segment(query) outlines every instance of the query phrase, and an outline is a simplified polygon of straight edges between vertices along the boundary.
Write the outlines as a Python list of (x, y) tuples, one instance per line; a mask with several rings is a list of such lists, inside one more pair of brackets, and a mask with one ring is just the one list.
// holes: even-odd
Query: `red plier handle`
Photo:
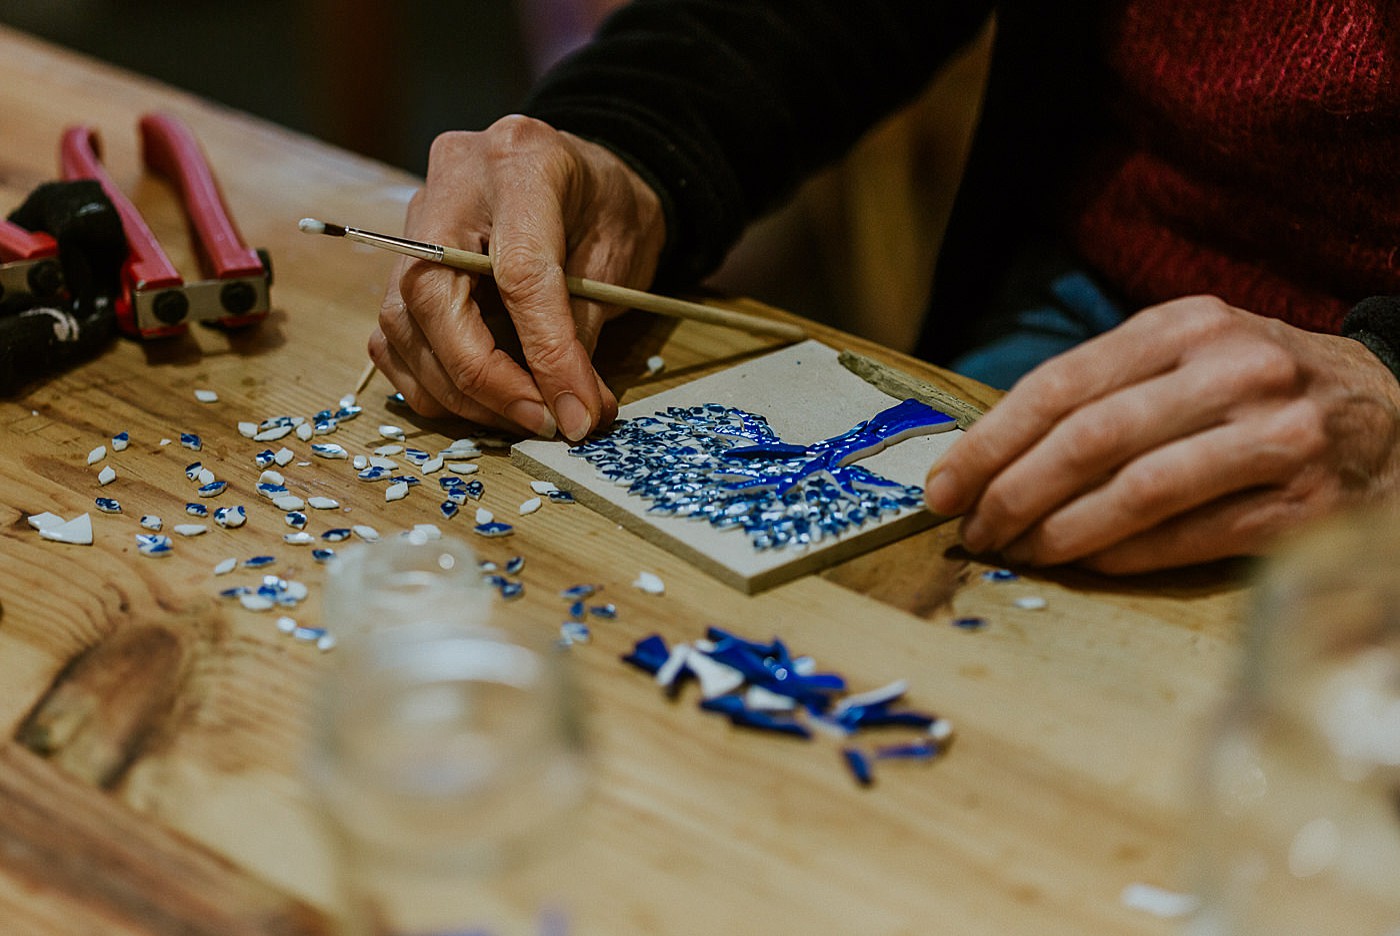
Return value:
[(32, 232), (10, 221), (0, 219), (0, 262), (31, 260), (55, 256), (57, 252), (57, 244), (53, 237), (43, 232)]
[(97, 180), (119, 212), (130, 250), (123, 271), (123, 295), (115, 302), (118, 324), (125, 332), (150, 337), (183, 332), (188, 319), (216, 320), (228, 325), (244, 325), (265, 317), (268, 310), (267, 288), (271, 273), (258, 253), (245, 245), (231, 219), (205, 156), (189, 129), (171, 114), (151, 113), (140, 120), (143, 160), (147, 167), (172, 181), (179, 190), (183, 206), (194, 228), (197, 251), (208, 281), (186, 284), (136, 208), (111, 179), (102, 166), (100, 140), (95, 129), (82, 125), (67, 128), (60, 143), (60, 168), (63, 178)]

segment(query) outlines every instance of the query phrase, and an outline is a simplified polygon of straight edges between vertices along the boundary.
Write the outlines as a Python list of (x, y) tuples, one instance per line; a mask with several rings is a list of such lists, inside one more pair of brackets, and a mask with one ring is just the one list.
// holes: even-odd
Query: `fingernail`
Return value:
[(504, 414), (507, 419), (543, 438), (551, 438), (556, 434), (557, 428), (554, 418), (542, 403), (522, 398), (510, 404), (505, 409)]
[(941, 464), (936, 464), (930, 471), (925, 484), (924, 501), (933, 512), (947, 516), (956, 514), (958, 506), (958, 492), (955, 484), (943, 473)]
[(553, 410), (560, 430), (569, 441), (578, 441), (584, 438), (592, 427), (592, 418), (582, 401), (572, 393), (565, 391), (555, 397)]

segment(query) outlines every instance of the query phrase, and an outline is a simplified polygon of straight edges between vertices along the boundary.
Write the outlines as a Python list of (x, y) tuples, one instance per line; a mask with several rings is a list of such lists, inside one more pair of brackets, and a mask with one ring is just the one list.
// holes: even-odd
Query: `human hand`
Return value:
[(1379, 499), (1400, 488), (1400, 383), (1364, 345), (1347, 338), (1312, 333), (1229, 306), (1212, 296), (1183, 298), (1141, 311), (1119, 327), (1039, 366), (1023, 379), (930, 470), (924, 494), (931, 511), (947, 515), (963, 514), (962, 541), (973, 552), (999, 552), (1009, 561), (1040, 565), (1074, 562), (1102, 572), (1126, 574), (1260, 552), (1281, 531), (1337, 508)]
[(526, 117), (510, 115), (481, 132), (445, 132), (433, 142), (425, 185), (408, 205), (405, 236), (491, 255), (494, 286), (517, 334), (528, 371), (500, 346), (483, 317), (484, 285), (475, 274), (405, 257), (393, 271), (369, 347), (370, 356), (415, 412), (434, 418), (454, 414), (477, 422), (577, 440), (616, 417), (617, 400), (593, 367), (590, 359), (603, 323), (621, 310), (568, 296), (565, 275), (576, 275), (626, 286), (645, 287), (654, 273), (665, 235), (659, 198), (628, 165), (609, 150)]

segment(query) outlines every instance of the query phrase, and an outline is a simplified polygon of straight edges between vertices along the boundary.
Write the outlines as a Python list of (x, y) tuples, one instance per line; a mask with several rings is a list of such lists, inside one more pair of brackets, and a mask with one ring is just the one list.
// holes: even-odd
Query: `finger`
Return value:
[(1128, 463), (1106, 483), (1061, 507), (1002, 552), (1009, 560), (1034, 564), (1054, 564), (1079, 560), (1209, 502), (1250, 488), (1280, 486), (1299, 476), (1305, 466), (1325, 453), (1327, 434), (1307, 401), (1301, 401), (1243, 421), (1226, 424), (1162, 446)]
[(449, 410), (464, 416), (483, 408), (530, 432), (547, 437), (554, 436), (555, 425), (531, 376), (497, 345), (471, 294), (474, 276), (421, 262), (409, 263), (401, 280), (405, 315), (386, 305), (381, 314), (381, 326), (390, 344), (424, 390)]
[(566, 251), (563, 216), (556, 198), (548, 191), (523, 192), (517, 188), (504, 192), (497, 206), (490, 246), (494, 280), (514, 324), (530, 371), (563, 436), (572, 441), (580, 440), (597, 426), (604, 406), (588, 351), (579, 340), (572, 303), (566, 285), (563, 264)]
[(1072, 412), (991, 480), (964, 522), (962, 534), (966, 548), (976, 552), (999, 550), (1021, 535), (1028, 527), (1074, 496), (1093, 487), (1130, 460), (1167, 443), (1221, 423), (1244, 402), (1252, 407), (1293, 387), (1297, 370), (1279, 354), (1268, 350), (1237, 348), (1235, 342), (1227, 342), (1159, 376), (1116, 390)]
[(1157, 376), (1177, 365), (1182, 348), (1194, 345), (1193, 335), (1217, 328), (1228, 318), (1227, 308), (1218, 302), (1205, 313), (1194, 307), (1190, 314), (1174, 315), (1171, 305), (1142, 310), (1120, 326), (1042, 364), (1017, 383), (1005, 397), (961, 437), (928, 476), (924, 497), (931, 510), (942, 515), (959, 515), (970, 508), (993, 477), (1055, 427), (1069, 413), (1117, 389)]
[(446, 408), (426, 391), (403, 360), (388, 342), (381, 330), (376, 328), (369, 340), (369, 353), (376, 366), (404, 397), (405, 402), (415, 413), (430, 418), (441, 418), (457, 415), (476, 423), (519, 433), (523, 429), (482, 406), (468, 402), (464, 412), (455, 412)]
[(1079, 564), (1092, 570), (1112, 575), (1127, 575), (1208, 562), (1233, 557), (1259, 554), (1268, 549), (1273, 540), (1306, 519), (1308, 512), (1302, 503), (1273, 488), (1241, 493), (1204, 505), (1083, 558)]

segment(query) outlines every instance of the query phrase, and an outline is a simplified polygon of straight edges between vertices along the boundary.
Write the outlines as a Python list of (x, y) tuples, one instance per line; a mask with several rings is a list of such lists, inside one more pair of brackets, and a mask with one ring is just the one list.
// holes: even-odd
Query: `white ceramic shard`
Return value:
[(483, 507), (478, 507), (475, 512), (475, 522), (478, 524), (485, 524), (493, 522), (495, 518), (493, 512)]
[(26, 518), (28, 523), (33, 529), (41, 531), (47, 529), (52, 529), (62, 525), (66, 522), (61, 516), (47, 512), (42, 512), (30, 515)]
[(263, 484), (285, 485), (285, 478), (280, 472), (269, 469), (264, 471), (259, 475), (258, 483)]
[(129, 444), (129, 437), (125, 433), (112, 437), (112, 451), (117, 452), (125, 451)]
[(286, 511), (302, 510), (306, 505), (306, 502), (300, 497), (295, 495), (285, 494), (272, 499), (272, 503), (280, 509)]
[(295, 456), (293, 451), (285, 447), (281, 447), (274, 455), (274, 463), (280, 467), (284, 467), (290, 463)]
[(421, 537), (423, 541), (431, 541), (440, 540), (442, 537), (441, 529), (434, 524), (428, 523), (414, 524), (412, 532), (416, 537)]
[(646, 364), (646, 372), (648, 376), (654, 375), (662, 371), (666, 365), (664, 358), (659, 355), (653, 355), (648, 358)]
[(87, 457), (87, 464), (92, 465), (106, 458), (107, 450), (105, 445), (99, 445), (90, 451)]
[(285, 542), (291, 545), (307, 545), (316, 541), (316, 536), (302, 531), (286, 534), (283, 537)]
[(284, 634), (290, 634), (296, 630), (299, 625), (295, 618), (286, 615), (277, 617), (275, 625), (280, 632)]
[(227, 574), (232, 571), (237, 567), (238, 559), (231, 557), (223, 560), (216, 564), (213, 568), (213, 574), (217, 576)]
[(298, 439), (302, 441), (308, 441), (314, 436), (314, 428), (311, 424), (303, 422), (295, 427), (295, 433)]
[(1044, 609), (1047, 605), (1046, 599), (1038, 596), (1024, 596), (1014, 600), (1013, 604), (1019, 608), (1029, 610), (1039, 610)]
[(368, 457), (362, 454), (355, 454), (352, 459), (352, 467), (357, 471), (361, 471), (368, 467)]
[(153, 532), (158, 532), (162, 528), (163, 522), (159, 516), (147, 514), (141, 517), (139, 522), (142, 527)]
[(467, 475), (476, 473), (480, 468), (477, 464), (470, 462), (453, 462), (446, 466), (449, 471), (461, 475)]
[(665, 593), (665, 586), (663, 580), (652, 572), (642, 571), (638, 575), (637, 579), (632, 583), (634, 587), (649, 594), (659, 595)]
[(378, 431), (381, 437), (398, 441), (402, 441), (405, 436), (404, 430), (397, 426), (384, 424), (378, 427)]
[(218, 394), (214, 391), (205, 389), (194, 389), (194, 395), (196, 400), (202, 403), (213, 403), (219, 400)]
[(547, 495), (559, 490), (557, 486), (553, 482), (538, 480), (532, 480), (531, 487), (534, 492), (541, 495)]
[(519, 514), (523, 516), (531, 514), (540, 509), (542, 502), (539, 497), (532, 497), (521, 503), (519, 507)]
[(368, 463), (369, 467), (383, 468), (387, 470), (396, 470), (400, 467), (397, 462), (390, 458), (376, 455), (368, 458)]
[(216, 479), (215, 474), (209, 468), (201, 468), (197, 473), (196, 481), (201, 486), (207, 485), (213, 483)]
[(380, 538), (379, 532), (374, 528), (370, 526), (362, 524), (352, 525), (352, 531), (363, 540), (367, 542), (377, 542)]
[(336, 509), (340, 506), (338, 501), (332, 498), (321, 496), (314, 496), (307, 499), (307, 505), (315, 509), (322, 510), (331, 510)]
[(57, 525), (53, 525), (39, 530), (40, 536), (46, 539), (54, 541), (80, 545), (90, 545), (94, 542), (90, 515), (85, 513), (75, 518)]
[(265, 596), (254, 593), (239, 595), (239, 601), (245, 609), (252, 611), (263, 611), (271, 609), (274, 605), (273, 600)]
[(277, 425), (258, 432), (253, 437), (253, 441), (265, 442), (278, 440), (286, 436), (292, 432), (292, 427), (287, 425)]
[(97, 476), (98, 483), (103, 486), (109, 484), (116, 479), (116, 471), (109, 465), (103, 467)]
[(177, 524), (173, 527), (173, 531), (179, 535), (188, 537), (197, 536), (207, 532), (208, 526), (201, 524)]
[(700, 683), (702, 695), (705, 699), (712, 699), (729, 693), (741, 687), (746, 680), (744, 674), (737, 669), (715, 660), (701, 652), (691, 651), (686, 660), (686, 667), (696, 676)]
[(391, 502), (400, 500), (406, 497), (409, 491), (409, 485), (405, 482), (396, 482), (387, 486), (385, 493), (385, 498), (386, 502)]
[(237, 425), (239, 433), (246, 438), (254, 438), (258, 433), (257, 424), (249, 421), (240, 421)]
[(397, 444), (388, 444), (379, 446), (373, 450), (373, 454), (380, 456), (391, 456), (399, 454), (404, 451), (404, 446)]
[(434, 473), (442, 469), (444, 465), (444, 459), (441, 455), (427, 459), (420, 467), (421, 474), (427, 475)]

